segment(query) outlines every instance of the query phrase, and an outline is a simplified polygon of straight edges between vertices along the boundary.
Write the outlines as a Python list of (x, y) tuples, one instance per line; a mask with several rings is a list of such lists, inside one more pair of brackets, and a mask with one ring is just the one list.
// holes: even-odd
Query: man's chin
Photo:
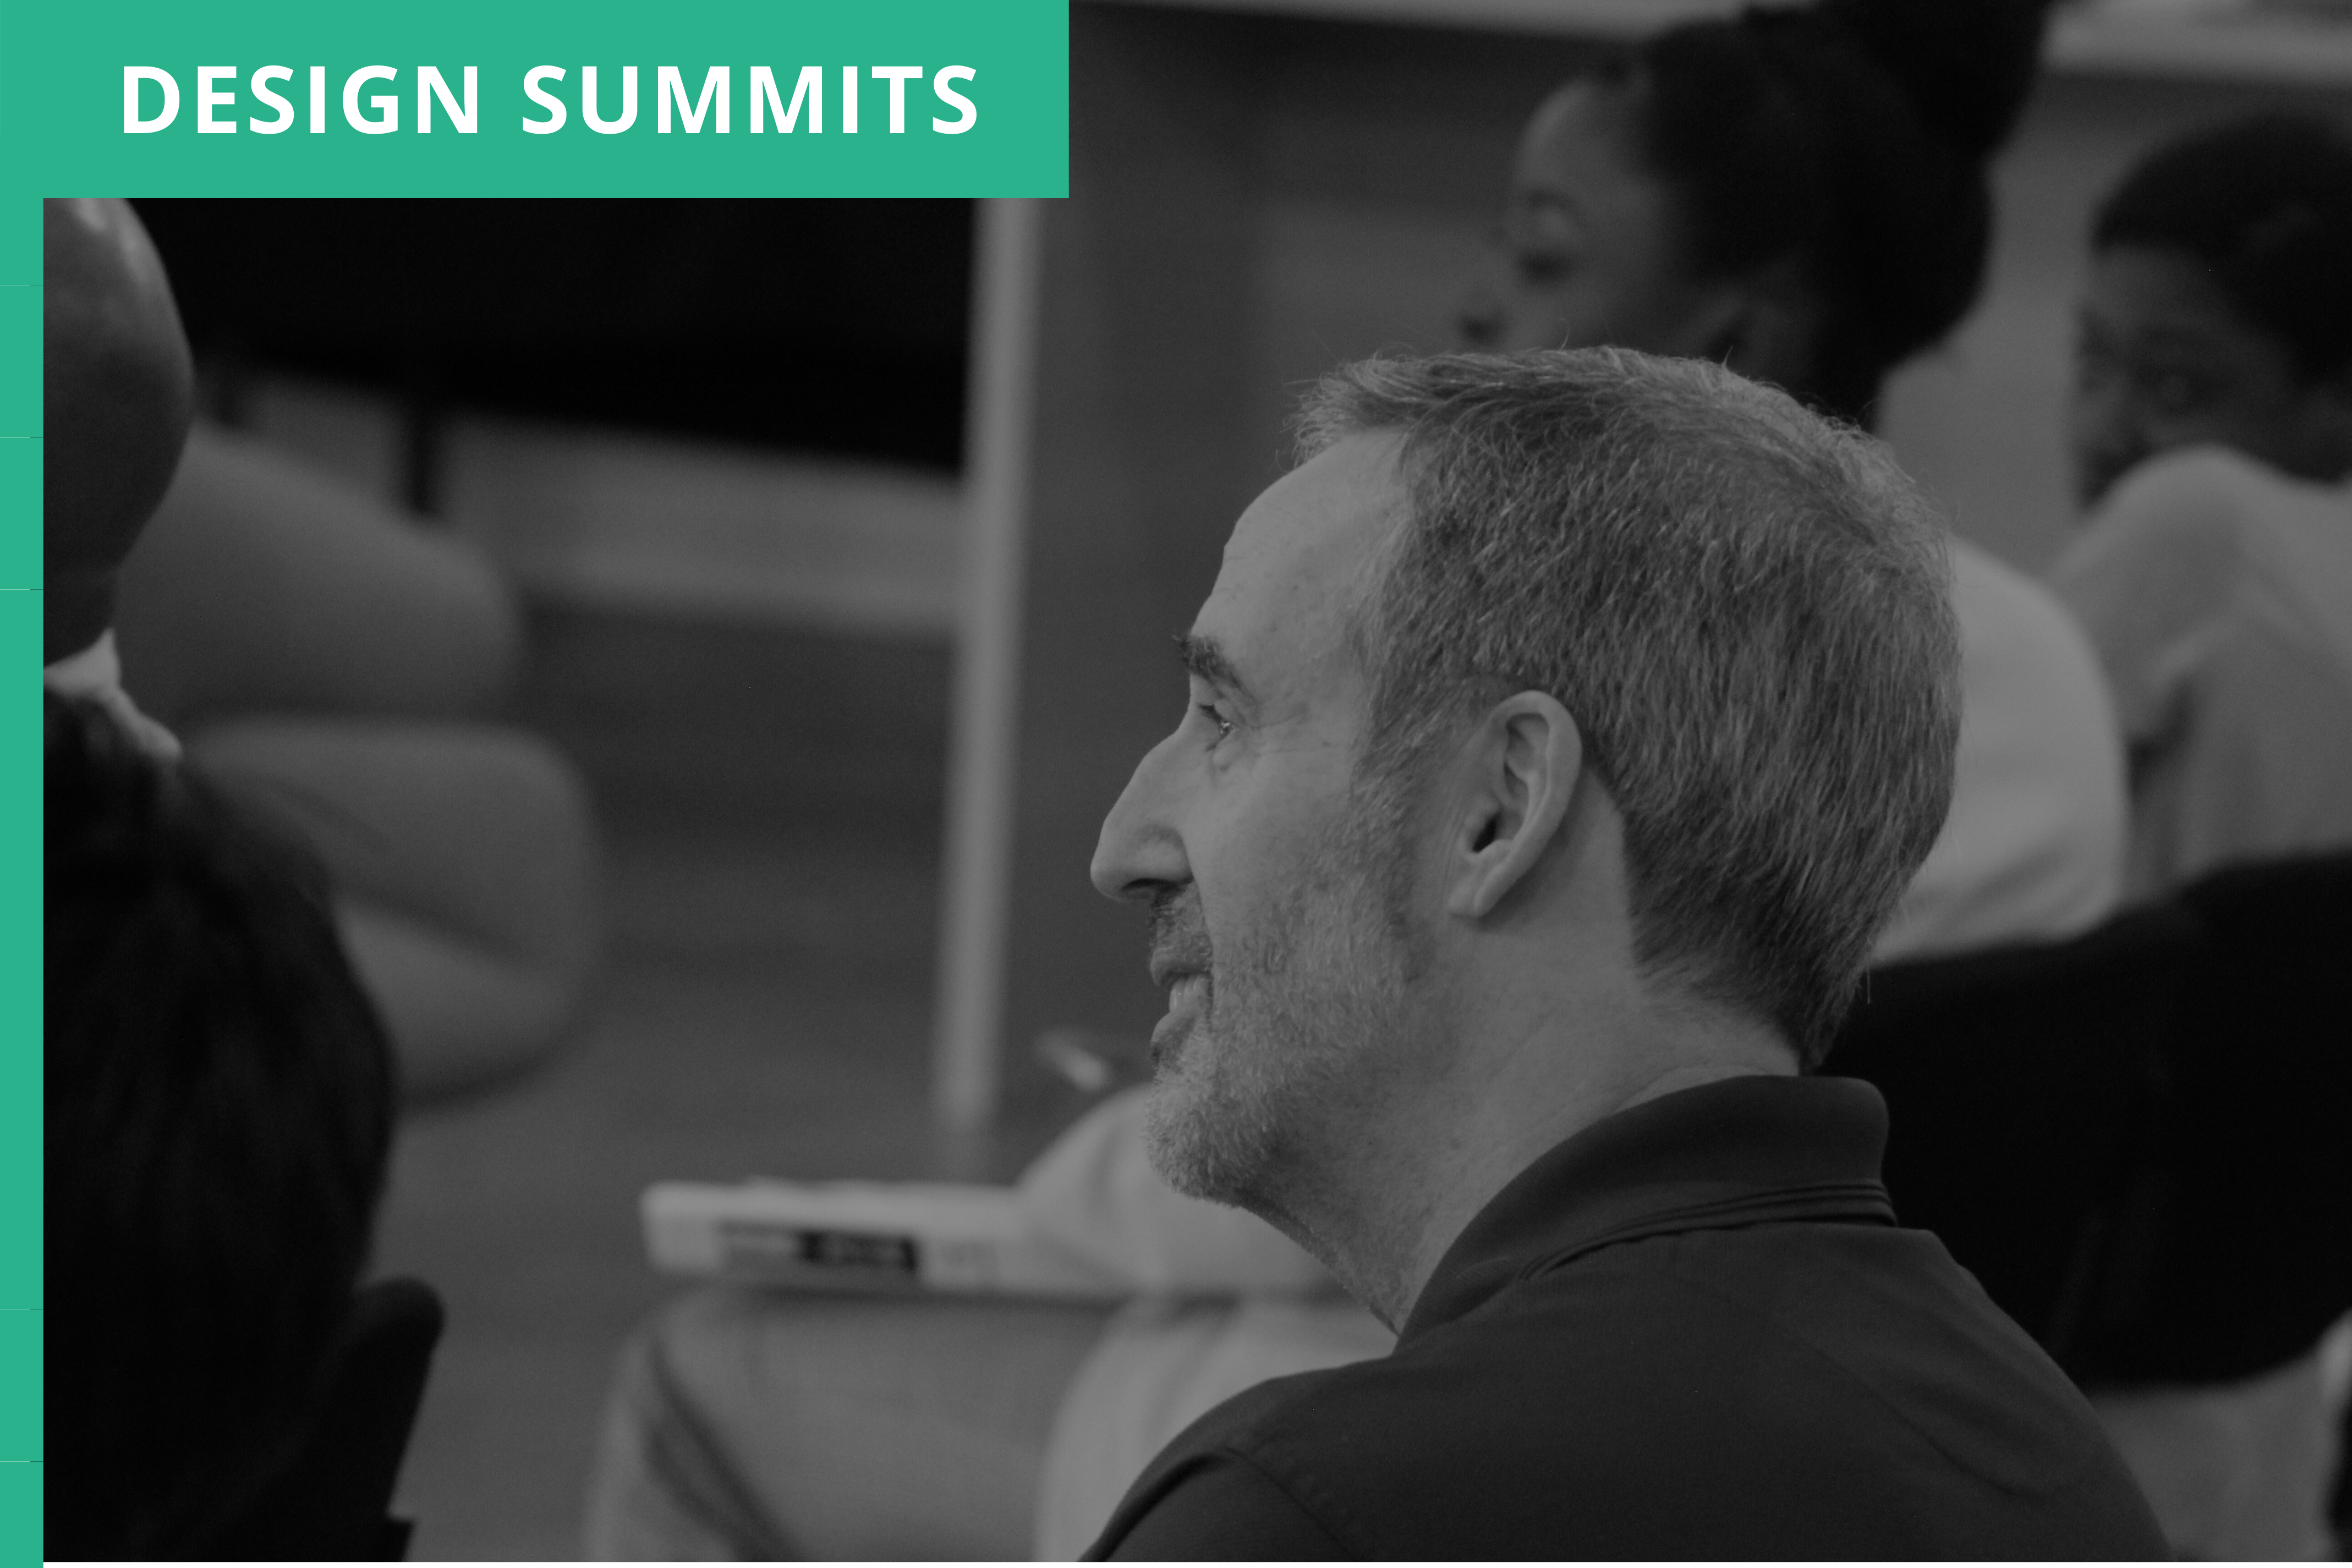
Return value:
[(1145, 1105), (1145, 1141), (1147, 1156), (1153, 1170), (1170, 1187), (1187, 1196), (1226, 1204), (1235, 1203), (1232, 1152), (1225, 1146), (1230, 1137), (1230, 1113), (1187, 1067), (1196, 1064), (1183, 1047), (1192, 1031), (1189, 1028), (1164, 1044), (1155, 1042), (1155, 1076)]

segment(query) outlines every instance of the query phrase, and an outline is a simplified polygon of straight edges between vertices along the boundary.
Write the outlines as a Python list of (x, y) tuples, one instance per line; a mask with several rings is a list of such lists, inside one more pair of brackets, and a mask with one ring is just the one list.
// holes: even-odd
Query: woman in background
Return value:
[[(1950, 5), (1834, 0), (1811, 11), (1749, 13), (1735, 22), (1678, 27), (1563, 86), (1542, 105), (1521, 140), (1503, 234), (1507, 272), (1470, 303), (1463, 327), (1471, 343), (1504, 349), (1610, 343), (1720, 362), (1839, 418), (1871, 425), (1888, 374), (1953, 328), (1980, 291), (1992, 221), (1985, 161), (2004, 139), (2030, 88), (2042, 7), (2029, 4)], [(1954, 602), (1962, 627), (1964, 716), (1951, 816), (1874, 954), (1882, 962), (2078, 933), (2109, 912), (2118, 899), (2124, 816), (2120, 742), (2095, 663), (2080, 632), (2045, 588), (1954, 535)]]
[[(1099, 1107), (1033, 1168), (1024, 1185), (1034, 1222), (1049, 1237), (1147, 1291), (1252, 1294), (1245, 1300), (1104, 1309), (987, 1299), (841, 1301), (716, 1290), (693, 1293), (644, 1332), (625, 1359), (591, 1489), (588, 1546), (600, 1556), (1073, 1556), (1086, 1547), (1143, 1463), (1197, 1415), (1265, 1378), (1382, 1353), (1391, 1338), (1367, 1313), (1336, 1299), (1312, 1263), (1255, 1218), (1178, 1197), (1151, 1176), (1142, 1152), (1139, 1099), (1129, 1094)], [(1866, 422), (1890, 370), (1949, 331), (1977, 297), (1991, 226), (1986, 162), (2012, 124), (2031, 83), (2042, 22), (2039, 0), (1834, 0), (1806, 12), (1763, 12), (1676, 28), (1602, 60), (1546, 100), (1521, 140), (1507, 228), (1510, 277), (1466, 311), (1465, 336), (1496, 348), (1602, 344), (1718, 359), (1834, 414)], [(1967, 670), (1959, 782), (1953, 817), (1880, 951), (1882, 958), (2074, 933), (2105, 915), (2118, 889), (2123, 805), (2119, 744), (2092, 654), (2046, 591), (1956, 541)]]
[[(2143, 160), (2098, 209), (2083, 300), (2072, 440), (2086, 525), (2052, 579), (2092, 636), (2116, 694), (2131, 755), (2130, 895), (2152, 897), (2230, 862), (2352, 847), (2352, 136), (2313, 119), (2268, 115), (2191, 134)], [(2285, 1558), (2329, 1555), (2325, 1493), (2340, 1446), (2322, 1347), (2242, 1382), (2094, 1395), (2177, 1551), (2192, 1557)], [(2340, 1367), (2352, 1326), (2331, 1335)]]

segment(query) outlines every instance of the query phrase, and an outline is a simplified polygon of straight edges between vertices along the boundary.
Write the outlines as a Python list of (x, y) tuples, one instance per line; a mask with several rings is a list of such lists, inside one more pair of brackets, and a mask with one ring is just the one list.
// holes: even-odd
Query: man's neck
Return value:
[(1610, 1115), (1664, 1095), (1734, 1077), (1795, 1072), (1794, 1056), (1769, 1029), (1742, 1022), (1721, 1020), (1682, 1032), (1670, 1049), (1629, 1052), (1613, 1067), (1580, 1075), (1565, 1068), (1591, 1056), (1569, 1042), (1535, 1037), (1506, 1049), (1464, 1056), (1458, 1070), (1392, 1098), (1387, 1116), (1351, 1126), (1348, 1156), (1326, 1161), (1319, 1177), (1298, 1172), (1279, 1203), (1260, 1211), (1329, 1268), (1341, 1285), (1391, 1328), (1400, 1330), (1444, 1255), (1472, 1220), (1510, 1181), (1550, 1149)]

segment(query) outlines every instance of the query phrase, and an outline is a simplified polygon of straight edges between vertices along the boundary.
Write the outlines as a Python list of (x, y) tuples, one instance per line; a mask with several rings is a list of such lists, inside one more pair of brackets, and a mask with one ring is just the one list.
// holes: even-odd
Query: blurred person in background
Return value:
[[(2148, 154), (2098, 207), (2083, 297), (2072, 436), (2084, 526), (2051, 578), (2092, 636), (2116, 694), (2131, 758), (2130, 896), (2149, 899), (2231, 862), (2352, 847), (2352, 135), (2315, 119), (2272, 114), (2200, 131)], [(2176, 1550), (2188, 1557), (2289, 1558), (2329, 1555), (2326, 1485), (2336, 1463), (2352, 1325), (2339, 1325), (2328, 1346), (2241, 1384), (2096, 1394), (2095, 1402), (2138, 1474)]]
[(45, 204), (45, 683), (104, 704), (162, 753), (176, 753), (182, 739), (223, 786), (289, 824), (327, 862), (344, 941), (394, 1038), (403, 1093), (416, 1098), (464, 1089), (532, 1064), (562, 1043), (584, 995), (596, 946), (595, 840), (583, 790), (572, 767), (539, 739), (484, 720), (511, 688), (520, 632), (511, 595), (491, 564), (466, 544), (434, 537), (251, 443), (189, 427), (194, 374), (167, 273), (133, 211), (120, 200), (53, 200)]
[[(1384, 1353), (1393, 1338), (1299, 1252), (1252, 1217), (1178, 1197), (1145, 1161), (1141, 1095), (1121, 1094), (1079, 1122), (1024, 1178), (1039, 1230), (1143, 1290), (1243, 1300), (1139, 1302), (1123, 1310), (990, 1300), (837, 1301), (714, 1289), (690, 1294), (648, 1328), (625, 1355), (589, 1499), (588, 1546), (601, 1556), (1071, 1556), (1087, 1545), (1142, 1465), (1193, 1417), (1263, 1379)], [(1986, 164), (2012, 125), (2032, 81), (2044, 8), (2034, 0), (1832, 0), (1828, 5), (1680, 26), (1601, 59), (1545, 101), (1521, 138), (1506, 224), (1507, 273), (1465, 306), (1463, 336), (1476, 347), (1620, 345), (1716, 360), (1830, 414), (1866, 424), (1889, 372), (1948, 332), (1978, 296), (1992, 225)], [(1952, 539), (1965, 694), (1954, 802), (1943, 833), (1879, 941), (1879, 961), (2076, 934), (2108, 914), (2119, 893), (2124, 815), (2121, 744), (2094, 656), (2063, 609), (2040, 584)]]
[(45, 696), (44, 943), (45, 1549), (49, 1559), (170, 1559), (233, 1552), (256, 1501), (296, 1458), (352, 1306), (389, 1156), (392, 1067), (383, 1030), (340, 948), (322, 879), (302, 853), (258, 828), (200, 776), (155, 754), (99, 701)]
[(2072, 446), (2085, 515), (2081, 535), (2053, 569), (2052, 582), (2086, 626), (2115, 689), (2132, 758), (2131, 892), (2149, 896), (2231, 860), (2352, 845), (2352, 132), (2315, 120), (2269, 115), (2199, 132), (2152, 153), (2103, 203), (2094, 222), (2092, 267), (2082, 297)]

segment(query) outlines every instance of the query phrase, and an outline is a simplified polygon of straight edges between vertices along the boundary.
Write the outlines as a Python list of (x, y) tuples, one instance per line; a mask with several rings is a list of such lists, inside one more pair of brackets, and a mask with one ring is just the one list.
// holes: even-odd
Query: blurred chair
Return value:
[(390, 1032), (402, 1098), (410, 1104), (498, 1082), (534, 1066), (562, 1043), (591, 986), (599, 940), (597, 836), (593, 810), (578, 772), (545, 742), (512, 727), (484, 723), (307, 714), (234, 720), (188, 733), (187, 752), (219, 784), (310, 844), (336, 886), (336, 922), (353, 965)]
[(491, 719), (510, 698), (527, 644), (520, 603), (493, 560), (476, 544), (419, 520), (264, 441), (201, 421), (192, 427), (173, 483), (121, 568), (115, 623), (125, 669), (144, 709), (176, 729), (255, 714), (338, 713), (414, 719)]
[(413, 1525), (390, 1514), (392, 1499), (444, 1321), (442, 1303), (431, 1288), (415, 1279), (397, 1279), (366, 1286), (355, 1298), (350, 1327), (321, 1393), (313, 1424), (294, 1456), (235, 1522), (211, 1542), (204, 1555), (214, 1560), (397, 1560), (404, 1556)]
[(2084, 1370), (2102, 1384), (2219, 1383), (2256, 1375), (2308, 1352), (2332, 1322), (2352, 1309), (2352, 851), (2231, 867), (2191, 883), (2179, 900), (2206, 928), (2210, 951), (2168, 1039), (2168, 1112), (2139, 1163), (2130, 1234), (2112, 1258)]
[(129, 688), (147, 712), (180, 731), (193, 757), (250, 804), (271, 811), (319, 853), (335, 883), (343, 941), (392, 1037), (401, 1093), (412, 1103), (507, 1079), (551, 1055), (570, 1037), (588, 994), (599, 940), (598, 831), (579, 771), (544, 740), (496, 719), (516, 687), (525, 641), (519, 603), (495, 563), (480, 551), (252, 438), (198, 424), (170, 489), (122, 569), (115, 621)]
[(1891, 1118), (1885, 1178), (1903, 1223), (1936, 1232), (1990, 1295), (2067, 1368), (2113, 1252), (2134, 1163), (2158, 1118), (2166, 1034), (2203, 950), (2199, 923), (2185, 910), (2168, 903), (2127, 914), (2070, 942), (1895, 964), (1872, 972), (1824, 1070), (1870, 1080), (1886, 1098)]
[(1891, 1106), (1886, 1181), (1904, 1221), (1930, 1229), (2086, 1391), (2179, 1551), (2199, 1555), (2286, 1557), (2321, 1550), (2320, 1519), (2334, 1447), (2317, 1346), (2352, 1303), (2352, 854), (2337, 853), (2223, 868), (2074, 942), (1890, 967), (1874, 973), (1828, 1066), (1876, 1083)]

